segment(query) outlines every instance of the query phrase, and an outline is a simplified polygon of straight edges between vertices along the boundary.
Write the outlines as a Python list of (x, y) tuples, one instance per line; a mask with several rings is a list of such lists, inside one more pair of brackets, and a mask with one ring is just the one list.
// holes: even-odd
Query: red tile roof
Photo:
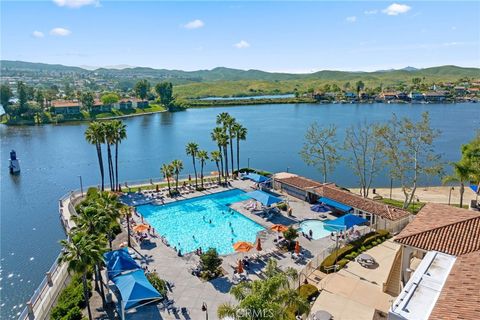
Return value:
[(51, 105), (56, 108), (65, 107), (79, 107), (79, 102), (62, 100), (53, 100), (52, 102), (51, 100)]
[(422, 208), (413, 221), (409, 224), (397, 235), (395, 240), (402, 244), (425, 250), (434, 250), (457, 256), (475, 251), (480, 250), (480, 214), (474, 211), (448, 206), (449, 205), (428, 203)]
[(295, 187), (301, 189), (306, 190), (304, 189), (322, 186), (322, 183), (317, 182), (317, 181), (306, 178), (304, 177), (297, 176), (293, 177), (289, 177), (287, 178), (275, 179), (275, 180)]
[(461, 256), (457, 258), (443, 287), (440, 295), (429, 317), (430, 320), (443, 320), (478, 319), (480, 315), (480, 251), (476, 251)]
[(411, 215), (408, 211), (390, 206), (373, 200), (364, 198), (358, 195), (340, 189), (331, 184), (327, 185), (323, 185), (313, 190), (318, 195), (326, 197), (362, 211), (376, 215), (389, 220), (397, 220)]

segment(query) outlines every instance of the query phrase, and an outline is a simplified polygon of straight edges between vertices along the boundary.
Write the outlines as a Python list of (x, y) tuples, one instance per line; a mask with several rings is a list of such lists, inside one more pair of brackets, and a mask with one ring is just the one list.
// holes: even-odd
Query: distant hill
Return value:
[(41, 72), (51, 72), (74, 73), (91, 74), (108, 77), (127, 78), (150, 78), (155, 80), (168, 79), (192, 82), (228, 81), (249, 80), (275, 81), (298, 80), (320, 80), (343, 81), (385, 79), (400, 79), (416, 77), (449, 78), (456, 79), (462, 77), (480, 77), (480, 68), (467, 68), (455, 66), (443, 66), (420, 69), (409, 67), (397, 70), (383, 70), (372, 72), (359, 72), (337, 71), (326, 70), (308, 74), (275, 73), (258, 70), (242, 70), (223, 67), (219, 67), (209, 70), (188, 71), (161, 69), (156, 69), (144, 67), (108, 68), (101, 68), (93, 70), (88, 70), (83, 68), (53, 64), (35, 63), (19, 61), (0, 60), (2, 75), (8, 71)]

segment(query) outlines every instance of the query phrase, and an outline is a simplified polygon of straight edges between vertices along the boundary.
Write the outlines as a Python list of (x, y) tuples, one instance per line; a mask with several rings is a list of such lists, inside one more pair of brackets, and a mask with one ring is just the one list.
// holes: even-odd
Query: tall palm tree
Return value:
[(181, 160), (175, 159), (177, 160), (173, 160), (171, 164), (172, 165), (175, 176), (175, 186), (177, 193), (178, 191), (178, 187), (179, 175), (180, 173), (183, 169), (183, 163)]
[[(299, 291), (291, 287), (290, 283), (294, 281), (297, 277), (296, 270), (291, 268), (285, 272), (278, 270), (276, 263), (271, 258), (267, 265), (267, 269), (272, 269), (266, 274), (266, 278), (262, 280), (257, 280), (250, 282), (243, 282), (231, 288), (230, 292), (239, 303), (238, 305), (232, 305), (227, 303), (220, 306), (217, 311), (218, 318), (223, 318), (229, 316), (235, 319), (242, 320), (250, 320), (252, 314), (261, 315), (257, 319), (265, 319), (269, 318), (282, 320), (291, 319), (287, 309), (292, 309), (297, 311), (301, 314), (308, 312), (310, 306), (307, 300), (300, 296)], [(262, 317), (264, 310), (269, 310), (269, 314)], [(239, 310), (250, 310), (248, 314)]]
[(196, 157), (199, 149), (197, 148), (199, 147), (198, 144), (194, 142), (191, 142), (186, 145), (186, 154), (191, 156), (192, 158), (193, 165), (195, 177), (195, 185), (196, 189), (198, 187), (198, 183), (196, 165)]
[(199, 150), (198, 153), (198, 158), (201, 164), (201, 176), (200, 174), (201, 182), (201, 187), (203, 190), (204, 186), (204, 177), (203, 173), (205, 162), (209, 159), (208, 154), (208, 152), (204, 150)]
[(225, 129), (225, 131), (227, 135), (230, 146), (230, 147), (231, 169), (233, 174), (234, 168), (233, 148), (233, 144), (232, 141), (234, 137), (233, 127), (236, 122), (234, 118), (228, 113), (227, 112), (223, 112), (218, 115), (216, 120), (217, 124), (222, 124)]
[(131, 247), (131, 239), (130, 222), (131, 212), (132, 208), (127, 206), (123, 206), (125, 207), (122, 207), (120, 213), (121, 211), (122, 217), (123, 215), (126, 219), (127, 223), (127, 246), (130, 247)]
[(173, 174), (173, 169), (171, 165), (172, 164), (163, 164), (161, 168), (161, 172), (162, 172), (164, 178), (167, 179), (168, 190), (170, 195), (171, 195), (170, 177), (171, 178)]
[(212, 151), (210, 155), (210, 157), (211, 161), (215, 162), (217, 168), (218, 176), (218, 183), (222, 182), (221, 181), (221, 174), (219, 164), (220, 159), (221, 161), (221, 155), (220, 151)]
[(102, 122), (103, 128), (104, 126), (105, 141), (107, 148), (107, 159), (109, 172), (110, 188), (112, 190), (114, 190), (115, 183), (114, 174), (113, 162), (112, 158), (111, 147), (115, 142), (115, 129), (111, 121), (106, 121), (108, 122)]
[(121, 120), (114, 120), (113, 119), (112, 124), (114, 128), (114, 132), (115, 152), (115, 182), (116, 180), (115, 190), (120, 191), (120, 187), (118, 171), (118, 153), (119, 145), (123, 140), (127, 139), (126, 126)]
[(224, 169), (222, 151), (222, 146), (220, 142), (221, 142), (225, 134), (224, 131), (225, 130), (221, 127), (216, 127), (212, 130), (211, 135), (211, 137), (213, 141), (217, 143), (218, 149), (220, 153), (221, 175), (224, 176)]
[(235, 123), (233, 127), (234, 134), (236, 138), (236, 143), (237, 151), (236, 149), (237, 155), (237, 174), (239, 174), (240, 168), (239, 161), (240, 163), (240, 140), (246, 140), (247, 134), (247, 128), (243, 127), (240, 123)]
[(87, 142), (96, 146), (97, 154), (99, 165), (101, 177), (101, 190), (104, 191), (104, 171), (103, 160), (102, 155), (101, 144), (105, 142), (104, 127), (98, 122), (95, 121), (90, 123), (85, 133), (85, 138)]
[(78, 232), (70, 235), (71, 241), (65, 240), (61, 240), (60, 243), (63, 248), (59, 259), (59, 263), (67, 263), (67, 269), (76, 273), (81, 274), (85, 301), (87, 308), (89, 320), (92, 320), (92, 315), (89, 300), (89, 295), (87, 273), (90, 268), (96, 264), (96, 262), (102, 259), (102, 255), (105, 251), (95, 236), (82, 232)]
[(460, 191), (459, 189), (460, 195), (460, 208), (464, 207), (463, 206), (463, 202), (465, 187), (465, 183), (468, 183), (470, 179), (471, 175), (471, 171), (468, 165), (466, 165), (460, 161), (458, 162), (452, 163), (452, 164), (454, 171), (453, 175), (447, 176), (442, 179), (442, 183), (445, 184), (452, 182), (455, 182), (460, 183)]

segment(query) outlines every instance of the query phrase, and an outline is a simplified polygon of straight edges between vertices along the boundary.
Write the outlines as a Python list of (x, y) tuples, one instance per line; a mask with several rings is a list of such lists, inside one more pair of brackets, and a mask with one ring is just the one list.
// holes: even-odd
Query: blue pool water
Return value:
[(138, 211), (155, 230), (159, 234), (164, 236), (171, 245), (181, 249), (182, 253), (191, 252), (201, 247), (204, 251), (209, 248), (215, 248), (219, 254), (229, 254), (234, 252), (232, 245), (238, 241), (245, 241), (254, 242), (258, 232), (264, 230), (262, 226), (235, 211), (230, 209), (227, 205), (249, 199), (242, 190), (236, 189), (227, 191), (176, 202), (164, 205), (145, 205), (136, 207)]
[(300, 228), (304, 233), (308, 234), (311, 229), (313, 234), (312, 238), (316, 240), (330, 235), (333, 230), (334, 232), (334, 228), (324, 225), (326, 224), (322, 221), (318, 220), (311, 219), (313, 220), (306, 220), (300, 223)]

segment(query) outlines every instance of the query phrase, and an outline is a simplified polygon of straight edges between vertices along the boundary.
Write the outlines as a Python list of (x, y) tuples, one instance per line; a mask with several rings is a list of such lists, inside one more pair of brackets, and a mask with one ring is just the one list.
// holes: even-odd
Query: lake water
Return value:
[(284, 94), (282, 95), (263, 95), (255, 96), (235, 97), (209, 97), (198, 99), (199, 100), (203, 100), (207, 101), (212, 100), (249, 100), (270, 99), (275, 99), (288, 98), (292, 98), (296, 96), (293, 94)]
[[(436, 150), (441, 153), (446, 161), (456, 161), (460, 155), (459, 146), (473, 138), (475, 129), (480, 128), (480, 104), (419, 105), (373, 104), (321, 104), (277, 104), (268, 105), (191, 109), (184, 112), (159, 114), (126, 119), (128, 138), (120, 147), (120, 181), (159, 177), (161, 164), (176, 158), (184, 160), (185, 173), (192, 172), (191, 158), (185, 156), (185, 144), (190, 141), (197, 141), (202, 149), (213, 150), (217, 147), (210, 141), (210, 131), (215, 125), (215, 116), (221, 112), (228, 112), (248, 128), (248, 138), (241, 146), (241, 166), (247, 166), (247, 159), (250, 158), (250, 166), (271, 171), (283, 171), (287, 170), (318, 179), (321, 175), (313, 168), (305, 165), (298, 154), (303, 142), (304, 131), (313, 120), (326, 125), (333, 123), (339, 127), (339, 141), (343, 140), (345, 127), (365, 121), (378, 122), (388, 120), (394, 111), (397, 115), (418, 119), (423, 111), (430, 111), (433, 127), (441, 130), (442, 134), (436, 142)], [(19, 312), (59, 253), (58, 241), (64, 237), (58, 215), (58, 199), (70, 190), (79, 188), (79, 178), (81, 174), (85, 186), (98, 184), (99, 177), (95, 148), (84, 141), (85, 124), (57, 125), (17, 127), (0, 126), (1, 154), (1, 218), (0, 222), (1, 246), (1, 273), (0, 277), (1, 319), (9, 318)], [(344, 186), (355, 186), (357, 182), (347, 165), (339, 165), (329, 180)], [(15, 149), (19, 157), (22, 171), (18, 177), (8, 175), (8, 159), (10, 149)], [(377, 178), (376, 186), (389, 186), (389, 179), (384, 176)], [(216, 170), (211, 163), (204, 172)]]

